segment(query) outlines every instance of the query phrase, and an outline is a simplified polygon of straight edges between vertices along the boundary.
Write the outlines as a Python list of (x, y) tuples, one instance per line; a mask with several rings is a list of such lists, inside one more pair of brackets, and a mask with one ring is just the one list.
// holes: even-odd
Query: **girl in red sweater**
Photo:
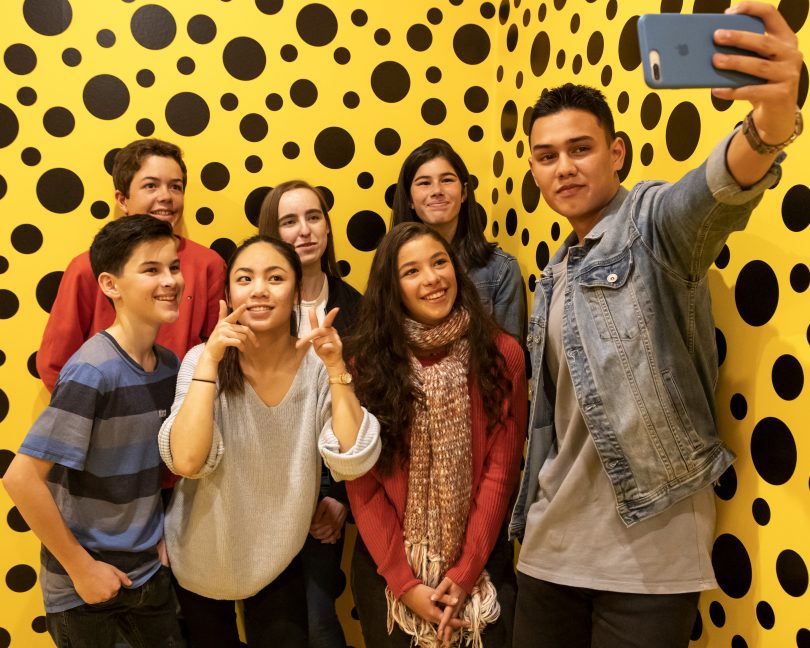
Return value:
[(523, 352), (513, 338), (499, 330), (480, 302), (474, 286), (460, 267), (450, 245), (430, 227), (420, 223), (397, 224), (383, 240), (376, 253), (354, 335), (347, 344), (358, 397), (381, 423), (382, 454), (373, 471), (346, 485), (359, 532), (352, 567), (352, 586), (366, 646), (409, 646), (412, 639), (425, 648), (442, 645), (507, 646), (511, 632), (514, 575), (510, 548), (500, 530), (517, 480), (526, 427), (527, 396)]

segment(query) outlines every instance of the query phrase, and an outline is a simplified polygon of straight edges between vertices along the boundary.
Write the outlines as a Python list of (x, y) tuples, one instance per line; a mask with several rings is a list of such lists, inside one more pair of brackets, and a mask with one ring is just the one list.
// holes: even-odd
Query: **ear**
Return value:
[(110, 299), (114, 300), (120, 297), (120, 293), (117, 284), (117, 276), (107, 272), (101, 272), (98, 278), (98, 285), (103, 294)]
[(616, 136), (610, 146), (610, 152), (612, 164), (612, 168), (614, 172), (618, 172), (622, 168), (626, 153), (625, 141), (621, 138), (621, 137)]
[(128, 199), (121, 190), (116, 190), (114, 195), (115, 201), (118, 206), (124, 214), (128, 214), (128, 209), (127, 205)]
[(468, 183), (467, 182), (463, 183), (461, 202), (464, 203), (467, 199), (467, 189)]

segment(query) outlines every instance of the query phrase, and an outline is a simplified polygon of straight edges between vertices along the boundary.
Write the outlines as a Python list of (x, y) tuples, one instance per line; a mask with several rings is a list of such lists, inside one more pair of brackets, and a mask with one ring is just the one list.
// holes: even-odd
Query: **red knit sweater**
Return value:
[[(114, 308), (100, 290), (91, 268), (88, 252), (84, 252), (72, 260), (65, 271), (45, 329), (36, 360), (38, 373), (48, 390), (52, 391), (62, 367), (75, 351), (94, 334), (111, 326), (115, 318)], [(158, 343), (170, 349), (181, 359), (189, 349), (207, 338), (218, 321), (219, 300), (223, 298), (225, 267), (222, 258), (212, 250), (181, 236), (178, 251), (178, 255), (185, 282), (178, 321), (161, 326), (157, 338)]]
[[(506, 360), (506, 371), (513, 385), (503, 412), (512, 412), (504, 418), (504, 426), (487, 435), (487, 420), (478, 386), (471, 380), (469, 384), (472, 434), (472, 499), (466, 533), (460, 559), (444, 574), (469, 593), (483, 570), (498, 536), (518, 478), (527, 425), (527, 391), (523, 350), (511, 336), (500, 333), (495, 342)], [(374, 469), (365, 475), (346, 484), (352, 511), (362, 538), (393, 594), (398, 598), (420, 582), (407, 561), (404, 547), (403, 524), (407, 496), (408, 472), (406, 468), (396, 468), (389, 476), (383, 477)]]

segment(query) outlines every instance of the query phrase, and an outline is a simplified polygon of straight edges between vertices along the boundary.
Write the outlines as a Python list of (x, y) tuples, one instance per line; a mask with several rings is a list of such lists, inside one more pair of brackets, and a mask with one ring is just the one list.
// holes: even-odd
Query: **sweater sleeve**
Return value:
[(36, 366), (39, 375), (48, 390), (53, 391), (61, 369), (67, 361), (89, 337), (98, 286), (92, 274), (82, 270), (89, 262), (84, 254), (76, 257), (70, 262), (63, 275), (43, 335), (42, 341), (36, 357)]
[(384, 486), (376, 472), (372, 471), (346, 484), (350, 503), (359, 532), (377, 567), (377, 571), (385, 580), (388, 587), (396, 598), (400, 598), (405, 592), (422, 582), (414, 573), (408, 562), (405, 551), (403, 530), (394, 507), (386, 494)]
[(488, 444), (488, 452), (484, 460), (482, 473), (473, 496), (462, 553), (457, 563), (446, 572), (446, 576), (465, 590), (469, 594), (484, 568), (496, 541), (502, 525), (518, 478), (527, 425), (527, 391), (523, 353), (514, 339), (500, 334), (497, 343), (506, 362), (506, 371), (513, 385), (503, 408), (503, 426), (494, 432), (495, 437)]
[[(169, 415), (162, 425), (158, 434), (158, 445), (161, 458), (172, 473), (177, 474), (174, 468), (171, 450), (171, 432), (174, 421), (183, 403), (191, 382), (198, 361), (205, 345), (201, 344), (189, 350), (182, 363), (177, 377), (175, 398)], [(217, 468), (224, 452), (224, 445), (220, 429), (215, 416), (214, 415), (212, 442), (207, 459), (197, 474), (186, 477), (192, 479), (197, 479), (208, 475)]]

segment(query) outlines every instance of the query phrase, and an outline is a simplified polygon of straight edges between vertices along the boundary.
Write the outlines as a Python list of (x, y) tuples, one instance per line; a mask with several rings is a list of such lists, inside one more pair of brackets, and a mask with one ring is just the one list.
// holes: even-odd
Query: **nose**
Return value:
[(575, 175), (577, 171), (577, 169), (573, 159), (567, 155), (561, 154), (558, 159), (556, 172), (559, 177), (563, 177)]
[(431, 267), (424, 270), (422, 274), (423, 283), (426, 285), (431, 285), (437, 281), (438, 275), (436, 271)]
[(171, 200), (171, 192), (166, 184), (161, 184), (158, 188), (157, 196), (159, 201), (165, 202)]
[(442, 183), (437, 181), (431, 184), (431, 194), (434, 195), (441, 195), (443, 192), (443, 188)]
[(182, 276), (179, 272), (174, 272), (168, 268), (161, 273), (161, 285), (165, 287), (175, 287), (178, 283), (183, 281)]
[(255, 278), (251, 285), (251, 295), (264, 295), (267, 290), (267, 283), (264, 279), (260, 278)]
[(311, 231), (309, 224), (305, 217), (298, 222), (300, 223), (299, 230), (299, 235), (306, 237), (310, 235)]

